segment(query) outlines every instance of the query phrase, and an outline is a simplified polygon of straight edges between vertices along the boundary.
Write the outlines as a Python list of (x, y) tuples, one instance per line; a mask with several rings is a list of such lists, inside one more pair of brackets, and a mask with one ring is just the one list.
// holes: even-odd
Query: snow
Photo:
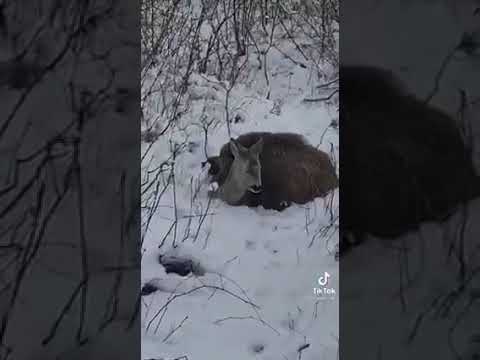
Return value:
[[(208, 203), (207, 167), (202, 169), (201, 163), (206, 160), (205, 148), (209, 156), (217, 155), (222, 145), (229, 140), (225, 118), (226, 86), (211, 77), (195, 74), (189, 89), (191, 106), (180, 122), (152, 145), (143, 144), (143, 151), (148, 152), (142, 163), (153, 169), (167, 159), (175, 164), (175, 189), (171, 185), (162, 196), (143, 239), (142, 284), (151, 284), (160, 290), (142, 297), (142, 359), (176, 359), (185, 356), (189, 359), (230, 360), (258, 359), (271, 360), (300, 358), (304, 360), (333, 359), (338, 358), (338, 264), (334, 255), (339, 233), (331, 225), (331, 214), (328, 210), (328, 199), (318, 199), (306, 205), (294, 205), (282, 212), (260, 208), (232, 207), (216, 199)], [(231, 123), (231, 137), (251, 131), (292, 132), (302, 134), (313, 145), (338, 158), (338, 131), (329, 125), (338, 118), (336, 102), (304, 102), (305, 97), (312, 97), (312, 69), (297, 66), (273, 48), (269, 57), (270, 83), (268, 88), (261, 72), (256, 73), (255, 65), (251, 65), (248, 78), (233, 87), (229, 100), (230, 118), (237, 116), (240, 121)], [(168, 274), (158, 260), (159, 255), (184, 257), (199, 263), (205, 271), (204, 276)], [(324, 272), (331, 274), (329, 285), (337, 294), (322, 297), (313, 291)], [(201, 118), (212, 121), (206, 145), (201, 123)], [(172, 158), (170, 151), (174, 143), (187, 145)], [(333, 212), (338, 211), (338, 190), (333, 195)], [(154, 113), (159, 109), (151, 102), (148, 111)], [(198, 185), (199, 191), (192, 202), (192, 192)], [(172, 225), (177, 217), (177, 226)]]
[[(479, 261), (478, 242), (480, 231), (479, 223), (473, 216), (480, 211), (480, 200), (476, 199), (467, 204), (467, 221), (464, 234), (465, 247), (466, 281), (459, 279), (459, 264), (456, 258), (448, 255), (454, 238), (457, 245), (461, 241), (458, 235), (463, 221), (461, 210), (443, 224), (433, 223), (423, 223), (419, 231), (409, 233), (397, 239), (395, 243), (386, 243), (385, 239), (371, 238), (365, 245), (355, 249), (356, 255), (342, 259), (342, 272), (355, 274), (342, 282), (342, 317), (348, 320), (348, 334), (359, 334), (354, 338), (350, 337), (344, 341), (350, 345), (342, 348), (342, 357), (352, 358), (361, 351), (365, 358), (373, 358), (381, 352), (382, 357), (390, 359), (421, 358), (443, 359), (462, 358), (474, 359), (479, 350), (478, 341), (478, 308), (475, 304), (478, 288), (478, 265)], [(400, 251), (387, 248), (385, 244), (401, 248), (405, 250)]]

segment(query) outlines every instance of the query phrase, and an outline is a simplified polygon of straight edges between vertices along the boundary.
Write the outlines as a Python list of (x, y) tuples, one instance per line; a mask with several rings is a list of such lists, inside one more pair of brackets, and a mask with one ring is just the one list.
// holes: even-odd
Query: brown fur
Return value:
[[(323, 197), (330, 191), (338, 186), (338, 180), (333, 166), (327, 154), (308, 144), (302, 136), (290, 133), (282, 133), (254, 132), (241, 135), (235, 140), (248, 149), (262, 138), (263, 142), (263, 148), (260, 154), (261, 174), (263, 189), (260, 194), (254, 194), (247, 192), (239, 205), (257, 206), (261, 204), (264, 208), (281, 210), (292, 203), (304, 204), (318, 197)], [(233, 156), (229, 147), (226, 143), (222, 148), (219, 156), (208, 159), (212, 181), (217, 181), (220, 187), (225, 181), (233, 160)]]
[(342, 239), (339, 245), (346, 248), (348, 241), (342, 236), (351, 231), (356, 242), (363, 240), (367, 234), (388, 238), (394, 238), (417, 227), (422, 221), (441, 221), (455, 210), (461, 204), (480, 194), (479, 180), (472, 165), (470, 150), (466, 148), (453, 118), (409, 94), (388, 71), (370, 67), (340, 67), (340, 138), (343, 144), (339, 162), (342, 166), (340, 212)]

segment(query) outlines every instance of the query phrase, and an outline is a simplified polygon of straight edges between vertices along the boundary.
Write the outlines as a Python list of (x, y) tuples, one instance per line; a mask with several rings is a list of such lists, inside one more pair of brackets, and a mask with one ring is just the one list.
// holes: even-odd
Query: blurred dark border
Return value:
[(0, 359), (103, 359), (140, 359), (140, 323), (138, 319), (140, 292), (139, 240), (140, 236), (139, 180), (140, 168), (140, 2), (123, 0), (76, 1), (0, 0), (0, 315)]
[[(479, 238), (480, 208), (477, 195), (473, 195), (449, 213), (446, 220), (427, 221), (391, 240), (366, 235), (364, 242), (352, 247), (340, 259), (340, 359), (476, 359), (480, 356), (478, 315), (479, 261)], [(455, 120), (460, 132), (468, 130), (464, 138), (466, 148), (470, 150), (473, 167), (478, 175), (478, 163), (480, 105), (480, 4), (476, 1), (455, 1), (443, 0), (421, 1), (400, 0), (392, 1), (364, 1), (344, 0), (341, 4), (341, 29), (340, 52), (341, 66), (358, 65), (383, 69), (391, 73), (413, 96)], [(346, 148), (356, 143), (356, 152), (372, 151), (371, 143), (361, 143), (361, 133), (342, 130), (345, 113), (340, 119), (340, 176), (346, 176), (340, 186), (340, 220), (343, 225), (347, 208), (358, 207), (359, 213), (369, 211), (363, 204), (353, 203), (351, 199), (361, 192), (362, 188), (345, 187), (345, 182), (355, 183), (358, 172), (366, 169), (351, 166), (354, 154)], [(398, 188), (392, 193), (400, 194), (407, 186), (401, 177), (395, 182), (386, 184), (392, 179), (385, 173), (398, 170), (397, 164), (381, 158), (380, 153), (370, 152), (372, 171), (378, 171), (377, 184)], [(376, 93), (370, 89), (356, 92), (358, 104), (374, 104), (376, 95), (382, 98), (381, 89)], [(340, 110), (349, 111), (353, 100), (347, 97), (340, 70)], [(391, 117), (384, 117), (381, 125), (386, 134), (394, 138), (397, 127)], [(441, 162), (445, 154), (434, 153), (428, 156), (411, 148), (410, 159), (428, 158)], [(432, 128), (421, 140), (412, 132), (410, 137), (403, 138), (422, 147), (436, 130)], [(390, 202), (385, 208), (394, 211), (402, 199), (382, 198), (385, 203)], [(446, 180), (441, 176), (432, 173), (431, 183), (435, 185)], [(372, 125), (371, 119), (379, 114), (354, 120)], [(429, 196), (422, 189), (417, 195), (418, 200)], [(365, 129), (364, 134), (375, 134), (376, 128)], [(384, 138), (376, 137), (381, 144)], [(415, 210), (413, 206), (405, 211)], [(445, 175), (450, 169), (445, 167)]]

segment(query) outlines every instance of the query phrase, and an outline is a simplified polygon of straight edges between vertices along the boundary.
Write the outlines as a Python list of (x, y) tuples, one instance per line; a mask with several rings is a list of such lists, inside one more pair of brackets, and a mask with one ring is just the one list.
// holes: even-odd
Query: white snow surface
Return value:
[[(175, 159), (175, 198), (172, 186), (162, 196), (144, 239), (142, 261), (142, 284), (153, 283), (159, 290), (142, 298), (142, 359), (181, 359), (195, 360), (298, 359), (300, 354), (302, 360), (337, 359), (338, 353), (338, 263), (333, 256), (339, 233), (333, 227), (324, 235), (317, 233), (330, 223), (330, 215), (325, 209), (326, 199), (318, 199), (306, 205), (294, 205), (282, 212), (260, 208), (232, 207), (218, 200), (213, 200), (202, 223), (202, 216), (208, 204), (207, 168), (202, 169), (201, 163), (206, 160), (204, 135), (200, 126), (196, 125), (203, 114), (218, 121), (218, 125), (210, 129), (206, 149), (209, 156), (217, 155), (222, 145), (229, 141), (225, 120), (225, 92), (215, 79), (196, 74), (189, 89), (192, 102), (191, 110), (181, 118), (181, 124), (156, 141), (142, 162), (153, 168), (169, 157), (171, 142), (191, 143), (190, 151), (182, 151)], [(229, 109), (231, 117), (239, 114), (244, 121), (231, 124), (232, 137), (252, 131), (291, 132), (302, 134), (310, 143), (329, 153), (332, 149), (338, 165), (338, 130), (329, 126), (338, 116), (336, 103), (302, 102), (304, 98), (311, 97), (311, 70), (300, 68), (273, 50), (270, 62), (271, 77), (270, 82), (271, 97), (266, 99), (266, 87), (260, 70), (257, 74), (253, 65), (249, 78), (232, 90)], [(158, 261), (159, 254), (187, 257), (199, 262), (206, 271), (204, 276), (167, 274)], [(324, 272), (331, 274), (329, 287), (336, 289), (337, 295), (323, 298), (313, 292)], [(191, 207), (191, 182), (201, 184), (200, 192)], [(333, 195), (333, 209), (338, 212), (338, 189)], [(172, 227), (175, 217), (174, 203), (176, 203), (177, 228)], [(155, 106), (151, 106), (148, 111), (155, 112)], [(143, 143), (144, 152), (150, 146)], [(190, 223), (190, 234), (185, 232)]]

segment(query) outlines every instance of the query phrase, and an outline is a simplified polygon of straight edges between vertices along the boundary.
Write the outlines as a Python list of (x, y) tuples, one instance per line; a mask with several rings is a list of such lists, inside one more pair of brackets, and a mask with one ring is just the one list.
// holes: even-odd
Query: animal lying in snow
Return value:
[(301, 135), (290, 133), (253, 132), (244, 134), (224, 145), (221, 149), (219, 156), (209, 157), (204, 164), (209, 163), (210, 167), (209, 171), (212, 183), (218, 183), (218, 188), (215, 192), (216, 196), (233, 206), (246, 205), (251, 207), (262, 206), (266, 209), (273, 209), (281, 211), (293, 203), (304, 204), (318, 197), (323, 197), (338, 186), (338, 179), (333, 166), (328, 155), (307, 143)]
[(342, 146), (340, 153), (340, 164), (342, 171), (340, 182), (341, 195), (340, 202), (340, 251), (350, 248), (348, 236), (356, 243), (362, 242), (367, 234), (392, 239), (418, 227), (423, 221), (441, 221), (455, 210), (459, 205), (480, 194), (480, 182), (474, 170), (470, 151), (463, 141), (462, 134), (454, 120), (450, 116), (408, 93), (391, 73), (385, 70), (366, 66), (345, 66), (340, 68), (340, 139)]

